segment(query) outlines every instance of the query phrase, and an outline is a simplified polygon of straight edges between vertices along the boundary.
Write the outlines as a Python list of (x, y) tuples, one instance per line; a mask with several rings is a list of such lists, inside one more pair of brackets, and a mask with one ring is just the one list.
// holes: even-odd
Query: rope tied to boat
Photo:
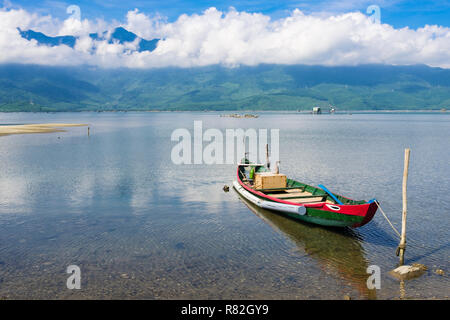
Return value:
[(374, 201), (377, 205), (380, 210), (380, 211), (383, 215), (392, 228), (398, 236), (400, 239), (401, 237), (401, 235), (391, 222), (387, 216), (382, 209), (378, 201), (379, 200), (374, 200)]

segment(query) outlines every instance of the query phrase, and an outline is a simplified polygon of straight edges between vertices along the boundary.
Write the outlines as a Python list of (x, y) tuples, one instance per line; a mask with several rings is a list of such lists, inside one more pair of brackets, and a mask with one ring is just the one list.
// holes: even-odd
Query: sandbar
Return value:
[(81, 124), (59, 123), (47, 123), (45, 124), (34, 124), (12, 125), (0, 125), (0, 136), (16, 134), (21, 134), (42, 133), (63, 132), (66, 131), (60, 128), (67, 127), (74, 127), (87, 126), (87, 124)]

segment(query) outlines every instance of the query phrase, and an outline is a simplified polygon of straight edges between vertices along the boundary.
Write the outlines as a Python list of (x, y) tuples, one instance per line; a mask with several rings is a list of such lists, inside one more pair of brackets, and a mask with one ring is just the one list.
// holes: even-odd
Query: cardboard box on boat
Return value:
[(266, 189), (281, 188), (285, 188), (287, 180), (286, 175), (278, 173), (278, 174), (270, 172), (266, 172), (262, 173), (259, 173), (255, 174), (255, 176), (254, 185), (256, 189)]

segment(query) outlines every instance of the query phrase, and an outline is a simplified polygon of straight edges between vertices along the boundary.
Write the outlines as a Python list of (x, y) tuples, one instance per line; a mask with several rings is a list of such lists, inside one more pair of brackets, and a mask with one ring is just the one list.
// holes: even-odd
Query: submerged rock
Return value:
[(397, 268), (389, 272), (391, 273), (388, 273), (398, 279), (402, 280), (415, 278), (420, 276), (428, 269), (425, 265), (419, 264), (415, 264), (411, 265), (404, 265)]
[(435, 272), (435, 274), (443, 276), (444, 274), (445, 276), (445, 274), (444, 270), (440, 269), (436, 269)]

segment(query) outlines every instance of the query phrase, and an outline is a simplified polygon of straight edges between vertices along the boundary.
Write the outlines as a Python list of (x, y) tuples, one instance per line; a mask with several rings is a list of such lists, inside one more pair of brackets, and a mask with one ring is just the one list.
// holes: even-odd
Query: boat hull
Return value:
[(236, 191), (250, 202), (261, 208), (273, 211), (299, 221), (331, 227), (351, 227), (355, 225), (355, 223), (360, 223), (363, 219), (330, 219), (330, 215), (326, 212), (320, 209), (308, 208), (304, 206), (298, 206), (286, 204), (275, 206), (272, 202), (264, 200), (253, 195), (247, 191), (234, 180), (233, 185)]
[(336, 227), (350, 227), (354, 228), (362, 226), (371, 221), (377, 209), (377, 205), (374, 201), (357, 204), (332, 204), (324, 202), (300, 204), (287, 201), (272, 197), (251, 188), (250, 188), (241, 181), (238, 168), (237, 181), (233, 182), (234, 187), (238, 193), (259, 207), (280, 213), (293, 219), (323, 226)]

